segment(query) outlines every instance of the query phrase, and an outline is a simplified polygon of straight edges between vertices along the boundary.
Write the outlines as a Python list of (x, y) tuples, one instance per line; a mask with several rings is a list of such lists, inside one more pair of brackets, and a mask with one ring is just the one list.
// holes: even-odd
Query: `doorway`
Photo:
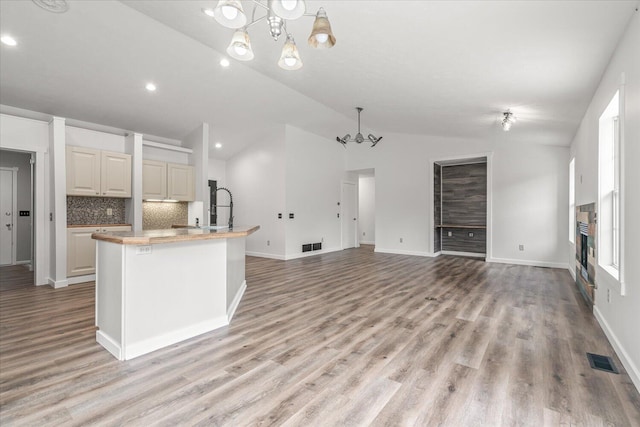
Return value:
[(0, 167), (0, 214), (1, 218), (0, 231), (0, 266), (15, 265), (16, 261), (16, 242), (17, 240), (15, 222), (17, 199), (17, 168), (10, 168)]
[(341, 223), (342, 245), (342, 249), (353, 248), (357, 246), (357, 218), (356, 214), (357, 200), (356, 183), (344, 182), (342, 184), (341, 207)]

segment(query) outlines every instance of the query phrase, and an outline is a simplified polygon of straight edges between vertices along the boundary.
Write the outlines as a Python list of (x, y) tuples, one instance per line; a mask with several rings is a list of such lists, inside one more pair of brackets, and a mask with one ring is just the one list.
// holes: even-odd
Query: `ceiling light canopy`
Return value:
[[(321, 49), (333, 47), (336, 42), (325, 10), (321, 7), (316, 14), (307, 14), (305, 0), (252, 0), (253, 8), (250, 22), (248, 19), (241, 2), (237, 0), (220, 0), (213, 10), (203, 9), (204, 13), (214, 18), (217, 22), (226, 27), (236, 30), (226, 51), (232, 58), (247, 62), (255, 57), (252, 48), (247, 28), (265, 19), (269, 33), (276, 42), (282, 33), (286, 34), (286, 40), (278, 64), (282, 68), (288, 70), (296, 70), (302, 67), (302, 61), (293, 37), (287, 30), (287, 20), (294, 20), (304, 16), (316, 16), (308, 42), (311, 47)], [(263, 9), (267, 13), (259, 18), (255, 17), (257, 8)]]
[[(358, 114), (358, 132), (353, 139), (350, 134), (346, 134), (344, 137), (340, 138), (341, 137), (336, 137), (337, 142), (341, 143), (346, 149), (347, 142), (355, 142), (359, 144), (364, 142), (364, 138), (361, 133), (360, 126), (360, 115), (363, 110), (364, 109), (360, 107), (356, 107)], [(378, 142), (383, 138), (381, 137), (376, 137), (372, 134), (368, 134), (367, 139), (372, 143), (371, 147), (375, 147)]]
[(516, 122), (517, 118), (510, 110), (506, 110), (508, 111), (503, 112), (503, 118), (501, 123), (504, 131), (508, 131), (510, 130), (512, 125)]

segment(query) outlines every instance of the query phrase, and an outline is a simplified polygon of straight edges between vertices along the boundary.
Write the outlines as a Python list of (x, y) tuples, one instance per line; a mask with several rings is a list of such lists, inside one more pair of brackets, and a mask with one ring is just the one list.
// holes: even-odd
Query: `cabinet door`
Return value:
[(131, 156), (126, 154), (102, 151), (101, 156), (101, 195), (105, 197), (121, 197), (126, 198), (131, 197)]
[(163, 162), (146, 160), (143, 163), (142, 175), (143, 179), (143, 199), (165, 199), (167, 196), (167, 164)]
[(96, 250), (95, 240), (91, 238), (92, 233), (101, 231), (99, 228), (88, 227), (67, 229), (67, 277), (95, 274)]
[(101, 191), (100, 184), (100, 151), (92, 149), (80, 147), (66, 146), (66, 171), (67, 195), (88, 196), (99, 196)]
[(169, 199), (181, 201), (195, 201), (195, 195), (194, 170), (193, 166), (169, 163), (167, 166), (168, 181), (167, 196)]

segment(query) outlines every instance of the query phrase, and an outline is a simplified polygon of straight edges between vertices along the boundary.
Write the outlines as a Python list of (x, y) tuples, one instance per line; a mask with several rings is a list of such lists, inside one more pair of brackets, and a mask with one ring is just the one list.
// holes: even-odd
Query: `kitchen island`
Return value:
[(229, 324), (246, 288), (245, 273), (245, 241), (247, 236), (258, 230), (259, 226), (228, 229), (188, 228), (134, 232), (95, 233), (91, 237), (97, 241), (96, 292), (96, 341), (120, 360), (127, 360), (199, 335)]

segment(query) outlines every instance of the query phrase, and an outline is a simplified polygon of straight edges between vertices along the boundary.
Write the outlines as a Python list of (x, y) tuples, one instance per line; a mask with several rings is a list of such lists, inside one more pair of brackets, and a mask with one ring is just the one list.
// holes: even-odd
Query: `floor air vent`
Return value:
[(591, 367), (594, 369), (600, 370), (617, 374), (619, 373), (612, 360), (611, 357), (589, 353), (587, 353), (587, 357), (589, 361)]

